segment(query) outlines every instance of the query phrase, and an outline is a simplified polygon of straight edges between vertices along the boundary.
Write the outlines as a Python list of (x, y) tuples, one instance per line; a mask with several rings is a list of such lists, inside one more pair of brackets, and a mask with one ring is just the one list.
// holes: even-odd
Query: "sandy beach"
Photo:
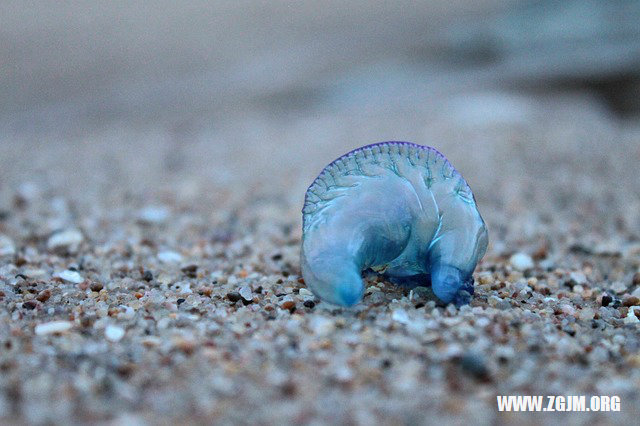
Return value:
[[(207, 21), (213, 12), (176, 12), (174, 19), (152, 21), (148, 37), (117, 32), (108, 44), (94, 34), (75, 57), (63, 48), (58, 75), (53, 54), (30, 63), (29, 46), (39, 46), (48, 37), (69, 44), (40, 11), (32, 21), (43, 29), (17, 36), (21, 13), (15, 11), (4, 35), (14, 73), (4, 75), (0, 147), (0, 419), (4, 424), (511, 424), (633, 424), (640, 413), (640, 125), (635, 114), (620, 113), (596, 90), (544, 83), (535, 89), (519, 84), (520, 73), (498, 63), (442, 64), (417, 49), (428, 36), (410, 36), (428, 17), (445, 24), (453, 12), (438, 7), (382, 11), (359, 4), (345, 17), (315, 9), (293, 14), (291, 27), (281, 24), (281, 7), (237, 9), (228, 4), (219, 22), (233, 18), (241, 24), (185, 34), (182, 44), (154, 42), (173, 39), (191, 22)], [(348, 310), (325, 304), (305, 287), (300, 270), (301, 211), (305, 190), (325, 165), (353, 148), (385, 140), (402, 140), (437, 147), (468, 180), (489, 230), (489, 250), (475, 271), (475, 296), (468, 307), (441, 306), (427, 291), (405, 291), (371, 274), (363, 302)], [(619, 395), (621, 412), (573, 413), (499, 413), (496, 395)], [(407, 22), (404, 29), (355, 30), (357, 23)], [(212, 47), (197, 66), (202, 39), (215, 40), (227, 31), (226, 47)], [(274, 38), (268, 48), (259, 30), (250, 31), (265, 13)], [(114, 70), (104, 69), (111, 61), (82, 59), (95, 49), (114, 53)], [(110, 28), (112, 15), (87, 10), (97, 28)], [(144, 25), (143, 13), (133, 15), (121, 25)], [(148, 44), (165, 46), (140, 59)], [(501, 2), (485, 2), (487, 12)], [(73, 22), (87, 21), (79, 11)]]

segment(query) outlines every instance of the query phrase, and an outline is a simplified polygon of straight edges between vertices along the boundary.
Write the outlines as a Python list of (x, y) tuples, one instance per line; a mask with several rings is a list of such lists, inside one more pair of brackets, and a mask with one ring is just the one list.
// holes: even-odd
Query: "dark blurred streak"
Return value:
[(636, 115), (640, 109), (640, 99), (637, 95), (640, 79), (640, 2), (635, 0), (615, 0), (604, 2), (593, 0), (576, 0), (558, 1), (546, 0), (522, 2), (494, 13), (462, 18), (454, 22), (418, 50), (417, 55), (427, 62), (442, 62), (454, 67), (485, 70), (499, 86), (515, 90), (556, 91), (584, 91), (598, 93), (614, 113), (624, 116)]

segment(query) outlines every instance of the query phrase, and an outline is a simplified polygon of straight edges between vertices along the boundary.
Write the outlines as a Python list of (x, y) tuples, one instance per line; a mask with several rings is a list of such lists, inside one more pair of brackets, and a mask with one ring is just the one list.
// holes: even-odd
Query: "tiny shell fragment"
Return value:
[(54, 321), (50, 322), (39, 324), (35, 327), (35, 335), (44, 335), (56, 333), (61, 333), (71, 329), (72, 327), (72, 323), (68, 321)]

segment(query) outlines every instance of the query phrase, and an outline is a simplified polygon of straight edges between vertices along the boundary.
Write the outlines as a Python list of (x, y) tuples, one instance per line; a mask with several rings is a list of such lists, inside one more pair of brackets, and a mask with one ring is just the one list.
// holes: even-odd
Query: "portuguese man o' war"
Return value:
[(487, 228), (477, 208), (473, 194), (463, 178), (442, 154), (433, 148), (405, 142), (383, 142), (358, 148), (340, 157), (325, 168), (307, 190), (303, 210), (303, 231), (301, 257), (301, 269), (306, 285), (322, 300), (342, 306), (351, 306), (362, 300), (365, 288), (361, 273), (368, 269), (385, 275), (391, 282), (411, 288), (431, 284), (434, 294), (444, 303), (452, 302), (459, 306), (469, 302), (473, 293), (473, 271), (486, 250), (488, 242)]

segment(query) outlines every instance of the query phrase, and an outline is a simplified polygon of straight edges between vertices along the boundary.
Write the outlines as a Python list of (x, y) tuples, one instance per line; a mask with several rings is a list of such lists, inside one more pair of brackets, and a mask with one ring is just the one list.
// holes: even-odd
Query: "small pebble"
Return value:
[(626, 292), (627, 290), (627, 286), (621, 281), (615, 281), (611, 286), (611, 290), (618, 294), (621, 294)]
[(231, 302), (235, 302), (239, 301), (242, 297), (238, 292), (230, 292), (226, 294), (227, 299), (231, 301)]
[(306, 288), (300, 288), (299, 291), (299, 295), (303, 297), (312, 297), (314, 296), (312, 292)]
[(474, 353), (468, 352), (461, 356), (459, 363), (463, 371), (476, 379), (481, 380), (485, 380), (489, 379), (489, 371), (487, 367), (486, 363), (484, 359), (481, 355)]
[(30, 310), (32, 310), (36, 308), (37, 307), (37, 303), (31, 300), (27, 301), (22, 304), (23, 308)]
[(409, 317), (407, 313), (404, 309), (394, 309), (392, 313), (392, 319), (397, 322), (404, 324), (405, 324), (409, 323)]
[(638, 318), (635, 313), (635, 309), (640, 309), (640, 307), (638, 306), (634, 306), (630, 307), (626, 316), (622, 321), (626, 324), (636, 324), (640, 323), (640, 321)]
[(160, 206), (148, 206), (138, 211), (138, 219), (141, 223), (152, 224), (159, 224), (164, 222), (168, 219), (169, 215), (169, 211), (166, 207)]
[(311, 300), (308, 300), (304, 301), (303, 305), (308, 308), (311, 309), (315, 307), (315, 302)]
[(105, 330), (105, 335), (106, 339), (112, 342), (117, 342), (121, 340), (124, 336), (126, 331), (122, 328), (114, 325), (108, 325)]
[(310, 329), (312, 330), (314, 334), (321, 336), (327, 335), (333, 331), (335, 327), (335, 323), (332, 319), (322, 316), (313, 316), (310, 321), (309, 324)]
[(572, 306), (567, 304), (563, 304), (562, 306), (561, 304), (561, 309), (564, 314), (573, 316), (576, 312), (575, 308)]
[(15, 253), (15, 246), (13, 242), (9, 237), (2, 235), (0, 235), (0, 257), (7, 256), (13, 256)]
[(592, 309), (588, 308), (583, 308), (583, 309), (579, 311), (579, 318), (583, 321), (587, 321), (593, 319), (594, 315), (594, 311)]
[(622, 305), (627, 307), (640, 305), (640, 298), (639, 298), (635, 296), (628, 296), (624, 298), (622, 302)]
[(534, 263), (532, 257), (524, 253), (516, 253), (511, 256), (509, 261), (513, 268), (519, 271), (524, 271), (530, 269), (534, 267)]
[(81, 232), (75, 229), (70, 229), (52, 234), (47, 242), (47, 248), (51, 251), (59, 251), (63, 250), (72, 253), (77, 251), (84, 238)]
[(174, 251), (162, 251), (158, 253), (158, 258), (161, 262), (166, 263), (178, 263), (182, 262), (183, 258), (181, 254)]
[(35, 335), (44, 335), (56, 333), (61, 333), (68, 330), (72, 328), (72, 323), (68, 321), (54, 321), (50, 322), (39, 324), (35, 327)]
[(243, 299), (247, 301), (248, 301), (252, 300), (253, 296), (252, 292), (249, 286), (241, 286), (238, 292)]
[(65, 270), (55, 275), (65, 281), (77, 284), (82, 283), (85, 279), (76, 271), (69, 270)]
[(188, 265), (181, 268), (181, 271), (187, 275), (188, 277), (195, 278), (197, 277), (197, 274), (198, 266), (194, 264), (190, 264), (192, 265)]
[(282, 303), (281, 306), (283, 309), (290, 310), (294, 308), (295, 308), (295, 302), (293, 301), (286, 301)]
[(40, 292), (36, 298), (36, 300), (37, 300), (43, 303), (47, 301), (51, 296), (51, 291), (49, 290), (44, 290)]
[(610, 295), (606, 293), (605, 293), (602, 295), (601, 304), (603, 307), (609, 306), (613, 301), (613, 297)]
[(98, 292), (103, 289), (103, 284), (98, 282), (95, 282), (90, 285), (90, 287), (91, 291)]

